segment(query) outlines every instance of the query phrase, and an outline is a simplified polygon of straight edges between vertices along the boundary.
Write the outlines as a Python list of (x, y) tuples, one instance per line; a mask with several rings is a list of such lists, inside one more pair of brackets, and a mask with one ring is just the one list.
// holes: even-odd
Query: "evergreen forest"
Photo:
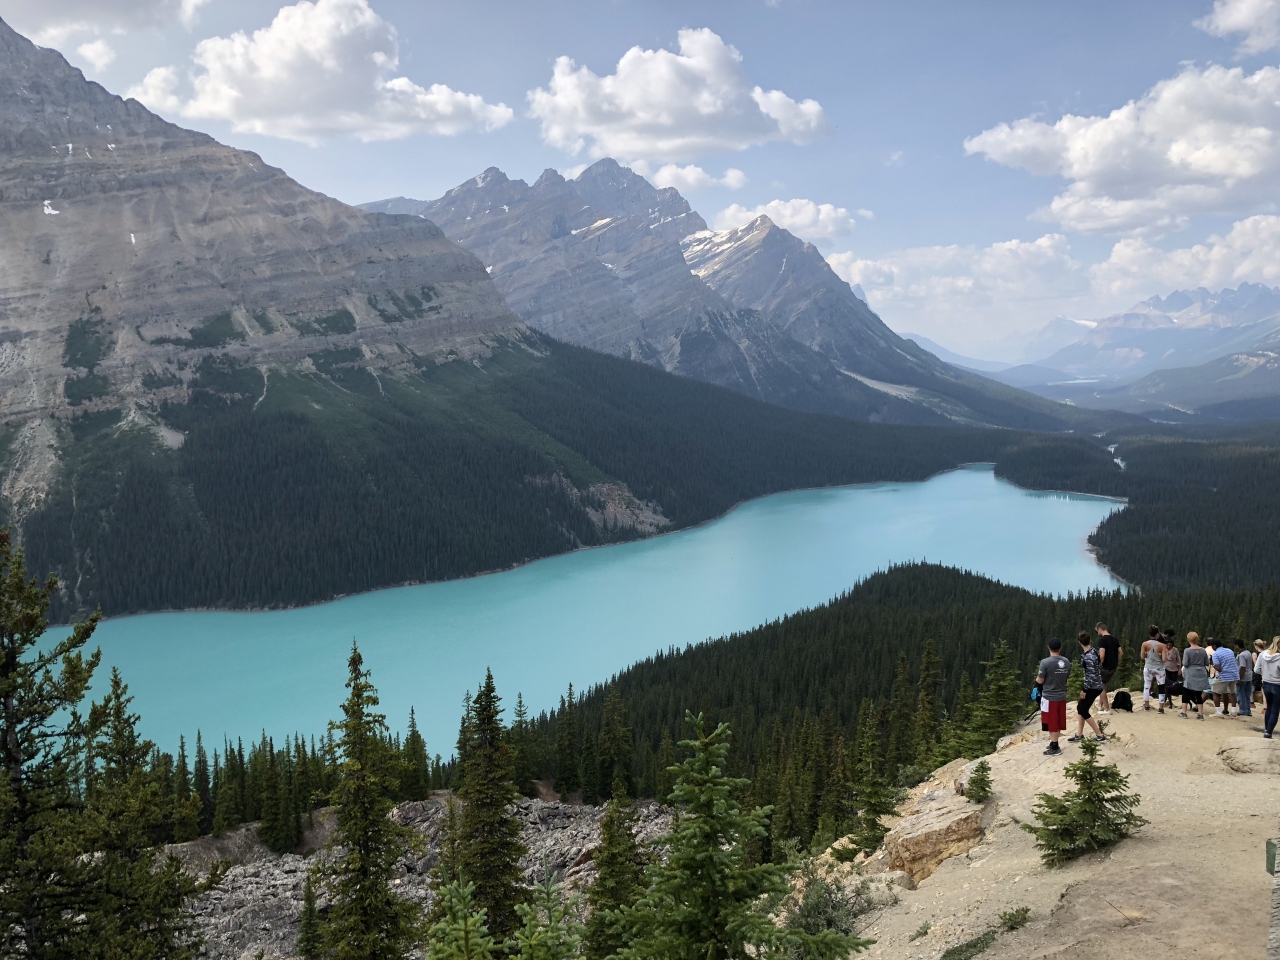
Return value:
[[(60, 475), (43, 506), (23, 523), (23, 543), (34, 569), (55, 571), (64, 585), (54, 599), (53, 616), (62, 623), (99, 607), (107, 615), (158, 609), (290, 606), (395, 584), (446, 579), (498, 569), (581, 546), (634, 538), (635, 530), (592, 521), (601, 485), (623, 483), (639, 500), (656, 506), (673, 528), (702, 522), (749, 498), (788, 489), (890, 479), (919, 480), (963, 462), (993, 461), (1009, 437), (994, 430), (878, 426), (777, 408), (719, 388), (538, 337), (543, 357), (515, 348), (499, 351), (483, 365), (430, 363), (398, 379), (362, 367), (356, 351), (336, 351), (314, 357), (315, 374), (246, 367), (225, 356), (206, 358), (194, 373), (190, 402), (165, 406), (154, 424), (113, 411), (86, 413), (66, 423)], [(177, 450), (159, 442), (159, 425), (183, 435)]]

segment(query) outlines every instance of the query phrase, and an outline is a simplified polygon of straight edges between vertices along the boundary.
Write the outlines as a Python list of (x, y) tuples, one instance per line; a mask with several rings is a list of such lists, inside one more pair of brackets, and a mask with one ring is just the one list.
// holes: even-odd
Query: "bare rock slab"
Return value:
[(1254, 773), (1280, 775), (1280, 741), (1266, 739), (1259, 737), (1236, 737), (1225, 740), (1218, 751), (1218, 756), (1228, 768), (1234, 772), (1244, 774)]
[(966, 853), (982, 839), (984, 807), (958, 797), (944, 797), (919, 807), (915, 813), (899, 822), (885, 837), (885, 848), (889, 856), (888, 870), (905, 872), (917, 883), (929, 877), (945, 859)]

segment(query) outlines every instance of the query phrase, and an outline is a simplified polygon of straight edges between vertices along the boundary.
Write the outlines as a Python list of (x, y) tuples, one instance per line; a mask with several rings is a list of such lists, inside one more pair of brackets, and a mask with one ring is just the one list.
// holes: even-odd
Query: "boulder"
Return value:
[(904, 871), (917, 883), (929, 877), (945, 859), (965, 853), (982, 839), (984, 808), (959, 797), (952, 796), (920, 807), (917, 812), (898, 823), (885, 837), (884, 847), (888, 855), (888, 871)]
[(1265, 739), (1261, 737), (1236, 737), (1225, 740), (1219, 750), (1218, 756), (1229, 769), (1237, 773), (1280, 774), (1280, 741)]

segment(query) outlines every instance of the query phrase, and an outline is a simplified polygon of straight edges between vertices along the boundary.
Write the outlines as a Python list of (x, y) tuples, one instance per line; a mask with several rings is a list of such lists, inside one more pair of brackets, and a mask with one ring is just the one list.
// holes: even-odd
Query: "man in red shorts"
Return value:
[(1055, 637), (1050, 640), (1048, 647), (1050, 656), (1041, 661), (1036, 682), (1041, 686), (1041, 708), (1042, 730), (1050, 733), (1050, 745), (1043, 753), (1052, 756), (1060, 755), (1062, 751), (1058, 743), (1060, 734), (1066, 729), (1067, 682), (1071, 672), (1071, 665), (1068, 659), (1061, 654), (1062, 644), (1059, 638)]

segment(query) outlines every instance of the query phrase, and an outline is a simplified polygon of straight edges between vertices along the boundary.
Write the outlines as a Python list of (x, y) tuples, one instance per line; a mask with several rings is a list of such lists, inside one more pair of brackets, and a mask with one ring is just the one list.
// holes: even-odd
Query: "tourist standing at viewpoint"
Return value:
[(1194, 705), (1198, 710), (1198, 719), (1204, 721), (1203, 706), (1205, 694), (1210, 688), (1210, 683), (1208, 671), (1209, 659), (1205, 649), (1201, 647), (1199, 635), (1194, 632), (1188, 632), (1187, 637), (1189, 646), (1182, 653), (1183, 708), (1178, 715), (1185, 719), (1188, 715), (1188, 707)]
[(1261, 651), (1255, 665), (1255, 675), (1260, 680), (1265, 700), (1264, 729), (1264, 737), (1270, 739), (1280, 716), (1280, 636), (1275, 636), (1267, 648)]
[(1234, 643), (1235, 653), (1238, 666), (1238, 679), (1236, 687), (1237, 711), (1237, 716), (1252, 716), (1251, 710), (1254, 680), (1253, 664), (1254, 660), (1252, 653), (1245, 649), (1244, 639), (1237, 639)]
[(1086, 722), (1094, 732), (1094, 739), (1099, 742), (1105, 742), (1106, 738), (1096, 720), (1091, 715), (1091, 709), (1095, 701), (1102, 694), (1101, 660), (1096, 650), (1093, 649), (1088, 631), (1081, 631), (1078, 636), (1078, 642), (1082, 650), (1081, 663), (1083, 674), (1083, 686), (1080, 698), (1077, 703), (1077, 733), (1068, 739), (1068, 742), (1078, 742), (1084, 740), (1084, 729)]
[(1175, 632), (1172, 628), (1168, 628), (1163, 632), (1164, 654), (1165, 682), (1163, 690), (1166, 704), (1172, 709), (1175, 692), (1180, 688), (1181, 680), (1181, 652), (1177, 645)]
[(1096, 646), (1101, 660), (1103, 689), (1099, 699), (1100, 713), (1110, 713), (1110, 703), (1108, 695), (1112, 680), (1123, 658), (1124, 652), (1118, 640), (1111, 635), (1105, 623), (1099, 622), (1094, 626), (1098, 637)]
[(1143, 709), (1149, 711), (1152, 686), (1157, 689), (1159, 712), (1163, 713), (1165, 697), (1162, 689), (1165, 682), (1164, 661), (1164, 647), (1163, 640), (1159, 627), (1152, 625), (1149, 629), (1149, 637), (1140, 647), (1140, 656), (1143, 660)]
[(1044, 751), (1046, 755), (1059, 755), (1062, 751), (1058, 743), (1060, 734), (1066, 729), (1066, 718), (1067, 683), (1071, 672), (1071, 664), (1061, 653), (1062, 643), (1055, 637), (1050, 640), (1048, 647), (1050, 655), (1040, 663), (1036, 682), (1042, 686), (1041, 707), (1042, 729), (1050, 734), (1050, 746)]
[(1217, 646), (1211, 657), (1215, 672), (1212, 687), (1215, 710), (1218, 717), (1227, 718), (1231, 717), (1236, 694), (1236, 685), (1239, 680), (1239, 667), (1235, 654), (1228, 643), (1224, 642)]
[(1254, 671), (1255, 677), (1253, 688), (1256, 702), (1265, 709), (1265, 700), (1262, 689), (1261, 680), (1258, 669), (1258, 662), (1262, 653), (1266, 650), (1266, 642), (1259, 638), (1254, 641), (1253, 652)]

